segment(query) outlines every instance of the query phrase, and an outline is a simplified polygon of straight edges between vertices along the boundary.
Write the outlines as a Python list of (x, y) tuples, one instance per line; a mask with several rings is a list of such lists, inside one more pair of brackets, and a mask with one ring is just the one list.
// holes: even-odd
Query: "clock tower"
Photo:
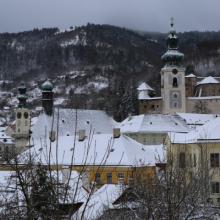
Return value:
[(15, 112), (16, 114), (16, 122), (15, 141), (16, 149), (17, 153), (23, 151), (29, 144), (30, 133), (31, 119), (31, 113), (27, 106), (26, 99), (27, 101), (26, 89), (25, 85), (23, 83), (18, 87), (19, 93), (18, 98), (19, 102), (18, 106)]
[(179, 52), (178, 49), (178, 38), (175, 32), (173, 19), (171, 19), (171, 29), (168, 35), (167, 40), (167, 52), (161, 57), (164, 63), (164, 67), (161, 70), (161, 93), (163, 101), (163, 108), (162, 112), (165, 114), (173, 114), (176, 112), (186, 112), (186, 108), (185, 87), (185, 69), (182, 65), (182, 61), (184, 57), (184, 54)]

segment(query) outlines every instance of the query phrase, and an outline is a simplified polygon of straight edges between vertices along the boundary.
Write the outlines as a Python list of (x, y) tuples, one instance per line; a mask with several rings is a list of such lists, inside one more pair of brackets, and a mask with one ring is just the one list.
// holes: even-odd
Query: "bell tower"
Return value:
[(182, 62), (184, 58), (184, 54), (179, 52), (178, 49), (178, 38), (176, 32), (174, 28), (174, 22), (172, 17), (171, 20), (171, 28), (167, 38), (167, 50), (165, 54), (160, 58), (164, 61), (164, 66), (161, 70), (161, 93), (163, 101), (163, 108), (162, 112), (165, 114), (173, 114), (176, 112), (186, 112), (186, 108), (185, 87), (185, 69), (182, 65)]
[(27, 108), (26, 99), (27, 101), (26, 89), (25, 85), (22, 83), (18, 88), (19, 93), (18, 97), (19, 103), (17, 108), (15, 112), (16, 114), (16, 124), (15, 139), (16, 151), (19, 152), (23, 151), (24, 148), (28, 146), (29, 142), (30, 134), (31, 118), (31, 114), (29, 109)]
[(46, 80), (42, 85), (41, 87), (42, 91), (42, 107), (44, 108), (44, 112), (48, 115), (51, 116), (53, 112), (53, 87), (52, 83), (48, 80)]

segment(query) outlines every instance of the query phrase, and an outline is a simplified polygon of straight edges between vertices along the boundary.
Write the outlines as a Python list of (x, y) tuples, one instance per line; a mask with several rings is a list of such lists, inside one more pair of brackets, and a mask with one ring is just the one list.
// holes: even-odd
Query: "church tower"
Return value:
[(163, 108), (162, 112), (165, 114), (173, 114), (176, 112), (186, 112), (186, 108), (185, 87), (185, 69), (182, 65), (182, 61), (184, 57), (184, 54), (179, 52), (178, 49), (178, 38), (175, 32), (173, 19), (171, 19), (171, 29), (167, 38), (167, 52), (161, 57), (164, 63), (164, 67), (161, 70), (161, 93), (163, 101)]
[(15, 136), (16, 150), (17, 152), (21, 152), (28, 144), (30, 135), (31, 117), (30, 110), (27, 108), (26, 99), (27, 101), (26, 88), (24, 84), (21, 84), (18, 89), (19, 93), (18, 97), (19, 103), (17, 108), (15, 112), (16, 112), (16, 127)]
[(53, 112), (53, 87), (52, 83), (49, 80), (45, 81), (42, 85), (42, 107), (44, 108), (44, 112), (48, 115), (51, 116)]

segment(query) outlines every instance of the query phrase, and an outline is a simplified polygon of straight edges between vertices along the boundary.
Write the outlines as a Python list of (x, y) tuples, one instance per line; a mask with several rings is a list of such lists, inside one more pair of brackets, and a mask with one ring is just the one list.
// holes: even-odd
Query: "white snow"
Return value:
[(220, 82), (213, 77), (211, 76), (209, 76), (205, 78), (204, 79), (197, 83), (197, 85), (208, 84), (215, 84), (220, 83)]
[(141, 91), (144, 90), (149, 90), (154, 91), (154, 89), (150, 87), (147, 83), (143, 82), (138, 86), (137, 90)]
[(169, 135), (172, 143), (191, 143), (210, 142), (219, 142), (220, 140), (220, 132), (219, 134), (220, 126), (220, 117), (216, 117), (216, 118), (208, 122), (194, 130), (186, 134), (180, 134), (170, 133)]
[(191, 74), (184, 76), (187, 78), (192, 78), (197, 77), (195, 75), (191, 73)]
[(141, 100), (148, 100), (153, 99), (157, 98), (155, 99), (159, 99), (162, 97), (150, 97), (149, 95), (149, 91), (153, 91), (155, 90), (151, 88), (147, 83), (144, 82), (140, 84), (137, 89), (138, 91), (138, 99)]
[[(91, 134), (86, 137), (83, 141), (80, 141), (78, 136), (59, 136), (58, 141), (50, 142), (48, 137), (43, 139), (33, 140), (32, 145), (35, 145), (31, 149), (31, 153), (36, 160), (40, 160), (43, 164), (48, 164), (50, 154), (50, 163), (55, 165), (57, 160), (59, 165), (83, 165), (81, 164), (90, 165), (99, 165), (122, 166), (141, 166), (145, 165), (150, 166), (155, 166), (155, 163), (158, 162), (158, 157), (162, 158), (164, 155), (164, 150), (162, 145), (149, 146), (145, 146), (126, 136), (121, 134), (119, 138), (113, 138), (111, 134)], [(21, 155), (23, 156), (28, 156), (30, 152), (28, 150)], [(56, 148), (58, 153), (58, 159), (56, 156)]]
[[(77, 131), (82, 130), (86, 130), (86, 135), (90, 132), (99, 133), (106, 133), (111, 134), (114, 126), (115, 125), (115, 121), (103, 111), (99, 110), (87, 110), (77, 109), (79, 110), (73, 109), (59, 109), (59, 135), (64, 137), (69, 132), (70, 136), (74, 134), (76, 129)], [(52, 127), (53, 116), (48, 116), (44, 113), (40, 114), (37, 121), (34, 125), (32, 131), (33, 132), (32, 137), (35, 139), (44, 139), (45, 135), (48, 136), (50, 130), (56, 131), (56, 129), (58, 118), (58, 110), (55, 109), (54, 117), (53, 130)]]
[(141, 114), (143, 115), (131, 116), (130, 116), (123, 121), (121, 122), (121, 126), (120, 126), (122, 133), (166, 133), (171, 131), (180, 132), (185, 132), (185, 133), (189, 131), (189, 129), (184, 121), (179, 119), (180, 118), (171, 115), (155, 114)]
[(80, 219), (78, 218), (81, 217), (83, 211), (85, 208), (84, 218), (82, 219), (87, 220), (94, 220), (98, 218), (98, 216), (102, 215), (104, 211), (108, 208), (113, 208), (113, 204), (112, 204), (118, 197), (122, 195), (123, 191), (123, 189), (119, 186), (121, 185), (107, 184), (106, 184), (102, 186), (102, 187), (92, 194), (92, 196), (88, 203), (89, 204), (85, 207), (86, 203), (85, 205), (86, 200), (84, 203), (73, 217), (74, 220), (76, 219)]
[(186, 97), (187, 99), (192, 100), (216, 100), (220, 99), (220, 96), (200, 96), (198, 97)]
[(188, 126), (192, 128), (197, 128), (195, 127), (201, 126), (210, 121), (216, 118), (219, 115), (213, 114), (205, 114), (189, 113), (175, 113), (178, 115), (186, 122)]
[(76, 35), (71, 39), (64, 41), (59, 45), (62, 47), (67, 47), (73, 45), (73, 46), (80, 45), (85, 46), (87, 45), (86, 32), (82, 32), (82, 33)]

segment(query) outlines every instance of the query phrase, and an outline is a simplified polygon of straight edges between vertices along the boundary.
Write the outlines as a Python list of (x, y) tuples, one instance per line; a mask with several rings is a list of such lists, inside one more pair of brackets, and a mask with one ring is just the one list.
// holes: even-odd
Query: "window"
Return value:
[(210, 156), (210, 163), (211, 167), (215, 168), (213, 167), (219, 167), (219, 153), (211, 153)]
[(118, 179), (124, 179), (124, 173), (118, 173)]
[(102, 183), (101, 182), (101, 174), (100, 173), (96, 173), (95, 176), (95, 182), (98, 184)]
[(178, 107), (178, 103), (176, 102), (173, 103), (174, 108), (177, 108)]
[(196, 165), (196, 154), (194, 154), (193, 162), (193, 166), (196, 167), (197, 163)]
[(29, 115), (28, 112), (24, 112), (24, 118), (27, 119)]
[(179, 167), (181, 168), (185, 168), (185, 164), (186, 166), (185, 161), (185, 153), (180, 153), (179, 156)]
[(20, 119), (22, 115), (21, 116), (21, 112), (18, 112), (17, 114), (17, 118)]
[(178, 87), (178, 82), (176, 77), (174, 77), (173, 80), (173, 87)]
[(219, 193), (220, 192), (219, 187), (219, 182), (212, 182), (211, 185), (211, 193), (215, 194), (213, 193)]
[(107, 173), (107, 184), (111, 184), (112, 182), (112, 173)]
[(177, 93), (174, 93), (173, 96), (173, 98), (177, 99), (178, 97)]

